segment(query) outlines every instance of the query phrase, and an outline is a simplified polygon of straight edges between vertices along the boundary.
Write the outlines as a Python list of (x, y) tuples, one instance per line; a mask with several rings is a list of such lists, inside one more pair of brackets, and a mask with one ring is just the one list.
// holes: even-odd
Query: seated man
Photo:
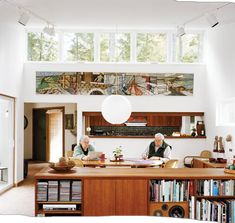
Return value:
[(159, 160), (159, 159), (163, 161), (165, 163), (169, 160), (171, 159), (171, 149), (173, 148), (164, 141), (164, 137), (161, 133), (157, 133), (156, 135), (155, 133), (155, 140), (150, 143), (150, 144), (142, 155), (144, 159), (149, 158), (147, 159)]
[(81, 137), (79, 141), (79, 145), (78, 145), (74, 148), (74, 152), (73, 157), (74, 159), (89, 160), (89, 154), (90, 152), (94, 152), (95, 150), (95, 149), (90, 143), (89, 145), (90, 139), (87, 135), (85, 135)]

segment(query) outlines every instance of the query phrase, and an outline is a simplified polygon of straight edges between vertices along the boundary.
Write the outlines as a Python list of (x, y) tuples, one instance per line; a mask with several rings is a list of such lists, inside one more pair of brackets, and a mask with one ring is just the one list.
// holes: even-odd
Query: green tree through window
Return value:
[(189, 63), (193, 63), (200, 62), (201, 58), (201, 52), (200, 54), (201, 45), (200, 47), (201, 39), (201, 34), (185, 34), (184, 36), (180, 37), (175, 37), (176, 39), (176, 45), (175, 50), (176, 48), (175, 58), (175, 62)]
[(57, 61), (58, 59), (58, 42), (56, 37), (52, 37), (47, 35), (40, 32), (31, 32), (29, 33), (28, 34), (28, 60), (31, 61)]
[(138, 33), (137, 36), (137, 62), (166, 62), (167, 48), (166, 34), (164, 34), (158, 33), (160, 34), (152, 33)]
[(66, 60), (71, 61), (90, 61), (90, 62), (94, 61), (94, 34), (92, 33), (66, 33), (65, 36)]
[(112, 61), (117, 62), (129, 62), (130, 60), (130, 47), (131, 43), (130, 42), (131, 38), (130, 37), (130, 33), (122, 33), (118, 34), (114, 33), (104, 33), (100, 35), (100, 61), (103, 62), (108, 62)]

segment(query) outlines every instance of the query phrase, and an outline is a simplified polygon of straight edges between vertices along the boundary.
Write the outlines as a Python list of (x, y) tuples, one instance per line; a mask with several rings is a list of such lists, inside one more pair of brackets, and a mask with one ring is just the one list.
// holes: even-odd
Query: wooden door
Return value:
[(148, 215), (148, 197), (147, 180), (136, 179), (130, 180), (126, 180), (122, 179), (124, 180), (116, 180), (116, 211), (115, 215)]
[(33, 112), (33, 160), (42, 161), (46, 161), (46, 116), (45, 109), (34, 109)]
[(83, 208), (83, 215), (86, 216), (100, 216), (115, 215), (115, 180), (109, 179), (85, 179), (83, 182), (83, 204), (82, 202)]

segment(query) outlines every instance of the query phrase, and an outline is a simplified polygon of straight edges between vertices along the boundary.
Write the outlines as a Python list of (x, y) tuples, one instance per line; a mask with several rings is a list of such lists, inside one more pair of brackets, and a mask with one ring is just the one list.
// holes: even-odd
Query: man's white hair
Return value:
[(83, 135), (82, 137), (81, 135), (79, 142), (87, 141), (91, 140), (90, 139), (88, 135)]
[(158, 134), (155, 134), (155, 138), (162, 138), (160, 139), (164, 140), (164, 135), (160, 133), (156, 133)]

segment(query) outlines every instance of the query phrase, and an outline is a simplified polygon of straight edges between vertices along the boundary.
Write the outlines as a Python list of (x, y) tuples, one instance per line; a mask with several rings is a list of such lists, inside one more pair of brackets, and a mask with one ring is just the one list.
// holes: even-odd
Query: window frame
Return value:
[[(85, 63), (92, 64), (96, 63), (101, 64), (164, 64), (184, 64), (188, 65), (195, 64), (205, 64), (205, 52), (206, 32), (204, 29), (192, 30), (187, 30), (187, 34), (200, 34), (201, 38), (199, 52), (200, 52), (199, 57), (199, 62), (187, 63), (178, 61), (174, 61), (174, 50), (176, 50), (176, 41), (174, 41), (174, 36), (177, 30), (173, 29), (167, 29), (169, 30), (161, 29), (122, 29), (118, 30), (114, 29), (70, 29), (56, 30), (56, 34), (58, 35), (58, 60), (54, 61), (32, 61), (28, 60), (28, 32), (42, 32), (42, 30), (37, 28), (26, 29), (26, 63), (63, 63), (70, 64)], [(137, 33), (166, 33), (166, 62), (137, 62)], [(106, 62), (100, 61), (100, 35), (105, 33), (118, 33), (116, 34), (125, 33), (130, 33), (130, 61), (127, 62), (123, 61), (108, 61)], [(94, 33), (94, 61), (70, 61), (66, 60), (65, 56), (64, 41), (64, 33)]]

